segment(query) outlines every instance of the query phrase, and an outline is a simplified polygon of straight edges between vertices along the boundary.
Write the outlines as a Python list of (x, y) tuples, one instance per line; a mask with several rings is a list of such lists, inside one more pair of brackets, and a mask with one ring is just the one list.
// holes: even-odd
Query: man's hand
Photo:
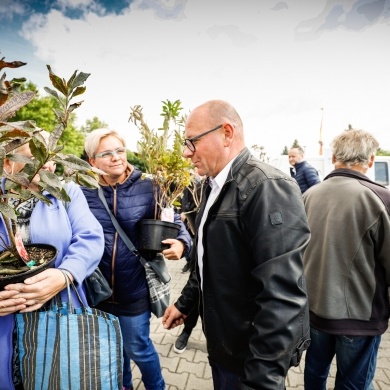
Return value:
[(187, 316), (181, 313), (174, 305), (170, 305), (166, 310), (163, 317), (162, 318), (162, 323), (164, 328), (167, 329), (172, 329), (178, 326), (183, 324), (184, 320)]
[(163, 250), (162, 253), (166, 259), (173, 260), (177, 260), (181, 259), (185, 249), (185, 246), (183, 242), (175, 239), (167, 239), (162, 241), (163, 244), (167, 244), (170, 245), (170, 248)]

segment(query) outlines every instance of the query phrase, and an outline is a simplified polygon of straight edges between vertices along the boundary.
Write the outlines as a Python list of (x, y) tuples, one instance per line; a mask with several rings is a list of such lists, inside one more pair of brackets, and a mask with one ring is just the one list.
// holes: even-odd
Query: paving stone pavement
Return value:
[[(208, 362), (205, 341), (199, 320), (188, 341), (187, 349), (181, 354), (174, 353), (173, 345), (182, 330), (182, 326), (171, 330), (164, 330), (160, 320), (153, 316), (151, 323), (151, 337), (159, 354), (163, 374), (166, 384), (166, 390), (213, 390), (211, 372)], [(390, 331), (388, 330), (382, 337), (378, 357), (376, 373), (374, 381), (375, 390), (390, 390)], [(188, 273), (180, 273), (185, 263), (185, 259), (177, 261), (166, 261), (172, 277), (170, 284), (171, 290), (171, 302), (175, 301), (185, 283), (188, 278)], [(286, 390), (304, 390), (303, 379), (304, 356), (299, 367), (290, 368), (286, 382)], [(132, 362), (133, 382), (134, 390), (145, 390), (138, 368)], [(335, 373), (335, 364), (333, 363), (327, 385), (327, 390), (333, 389)]]

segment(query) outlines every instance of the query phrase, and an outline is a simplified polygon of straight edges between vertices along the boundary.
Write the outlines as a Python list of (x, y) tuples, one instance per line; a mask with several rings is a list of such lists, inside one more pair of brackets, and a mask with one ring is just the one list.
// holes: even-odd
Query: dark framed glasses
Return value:
[(194, 137), (190, 138), (186, 138), (183, 143), (183, 146), (188, 148), (192, 153), (196, 152), (196, 147), (194, 141), (196, 141), (200, 139), (202, 137), (212, 132), (217, 130), (223, 126), (222, 124), (214, 128), (198, 135)]

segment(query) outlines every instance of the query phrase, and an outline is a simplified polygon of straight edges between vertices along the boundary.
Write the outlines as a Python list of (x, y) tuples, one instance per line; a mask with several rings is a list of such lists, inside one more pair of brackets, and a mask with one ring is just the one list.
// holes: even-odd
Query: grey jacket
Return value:
[(347, 169), (337, 169), (327, 176), (324, 181), (308, 190), (303, 197), (312, 234), (311, 240), (304, 255), (305, 272), (308, 288), (311, 326), (332, 334), (357, 335), (379, 335), (385, 332), (388, 326), (389, 312), (388, 288), (390, 284), (390, 192), (385, 188), (371, 181), (365, 176), (355, 171)]

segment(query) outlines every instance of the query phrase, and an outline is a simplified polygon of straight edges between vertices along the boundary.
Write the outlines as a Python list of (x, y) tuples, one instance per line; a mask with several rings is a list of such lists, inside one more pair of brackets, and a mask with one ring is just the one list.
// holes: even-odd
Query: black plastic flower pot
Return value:
[[(13, 273), (17, 271), (11, 269), (12, 274), (0, 274), (0, 291), (4, 289), (4, 285), (5, 286), (9, 284), (20, 283), (26, 279), (35, 275), (41, 272), (46, 269), (54, 267), (56, 259), (58, 254), (58, 250), (54, 246), (47, 244), (26, 244), (25, 247), (31, 258), (41, 263), (36, 266), (34, 266), (25, 271), (19, 273)], [(37, 251), (41, 252), (49, 252), (48, 258), (35, 259), (34, 256)]]
[(158, 220), (150, 219), (144, 219), (139, 222), (139, 251), (159, 252), (170, 247), (166, 244), (162, 244), (161, 240), (162, 241), (166, 239), (171, 238), (175, 239), (180, 231), (180, 225), (170, 222)]

